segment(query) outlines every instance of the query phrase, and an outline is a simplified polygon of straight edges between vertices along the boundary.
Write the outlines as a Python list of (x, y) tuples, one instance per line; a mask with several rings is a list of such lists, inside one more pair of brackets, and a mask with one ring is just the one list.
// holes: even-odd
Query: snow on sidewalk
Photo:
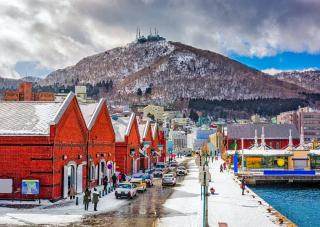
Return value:
[(214, 187), (216, 194), (208, 197), (208, 206), (209, 226), (218, 226), (218, 222), (224, 222), (228, 224), (228, 227), (251, 227), (262, 226), (266, 227), (277, 226), (271, 220), (266, 210), (266, 206), (259, 205), (259, 200), (262, 200), (256, 196), (255, 198), (252, 197), (253, 193), (241, 195), (242, 191), (238, 183), (234, 179), (234, 175), (227, 172), (220, 173), (220, 165), (222, 160), (210, 162), (210, 172), (212, 177), (212, 181), (209, 187)]
[[(14, 208), (0, 207), (0, 225), (36, 225), (43, 224), (41, 225), (51, 224), (55, 225), (60, 224), (68, 224), (74, 222), (81, 221), (81, 219), (87, 215), (90, 215), (102, 213), (114, 210), (121, 206), (122, 206), (129, 202), (128, 200), (116, 200), (113, 192), (101, 198), (98, 204), (98, 212), (93, 211), (93, 205), (91, 202), (89, 206), (89, 211), (84, 211), (84, 206), (82, 200), (82, 196), (79, 196), (79, 205), (76, 207), (74, 199), (70, 204), (70, 200), (62, 200), (53, 204), (57, 206), (52, 206), (52, 203), (47, 201), (43, 201), (41, 206), (36, 207), (31, 209), (20, 209)], [(8, 204), (12, 204), (11, 201), (0, 201), (1, 204), (7, 203)], [(19, 201), (14, 201), (13, 204), (19, 204)]]
[(170, 197), (164, 204), (165, 209), (164, 210), (166, 215), (158, 220), (157, 226), (162, 227), (168, 227), (166, 226), (175, 227), (194, 227), (201, 226), (201, 218), (202, 210), (200, 193), (201, 195), (201, 189), (200, 185), (198, 181), (198, 168), (195, 163), (194, 159), (189, 162), (188, 175), (183, 178), (185, 179), (181, 182), (181, 186), (176, 186), (173, 193)]

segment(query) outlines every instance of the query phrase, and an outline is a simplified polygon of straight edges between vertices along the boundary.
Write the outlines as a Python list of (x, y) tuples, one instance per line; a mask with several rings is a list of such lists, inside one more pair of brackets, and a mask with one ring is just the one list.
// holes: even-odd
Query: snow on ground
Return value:
[[(75, 204), (75, 200), (71, 201), (68, 199), (59, 201), (55, 203), (51, 203), (48, 201), (42, 201), (42, 205), (31, 209), (20, 209), (4, 207), (0, 207), (0, 225), (20, 225), (57, 224), (64, 225), (73, 222), (81, 221), (84, 216), (106, 212), (117, 209), (117, 208), (126, 204), (128, 200), (116, 200), (113, 192), (101, 198), (98, 204), (98, 212), (93, 211), (93, 206), (92, 202), (89, 206), (89, 211), (85, 211), (82, 200), (82, 196), (79, 196), (79, 204), (77, 207)], [(0, 201), (0, 204), (17, 204), (21, 202), (15, 201), (14, 202), (8, 201)], [(22, 204), (33, 204), (30, 202), (22, 202)], [(35, 204), (38, 202), (32, 202)]]
[[(268, 205), (250, 190), (242, 196), (242, 191), (238, 182), (234, 178), (234, 174), (226, 172), (220, 173), (220, 164), (223, 162), (220, 160), (210, 163), (210, 170), (212, 178), (212, 182), (210, 183), (210, 187), (214, 187), (216, 195), (210, 196), (208, 198), (208, 205), (209, 211), (208, 213), (210, 226), (218, 226), (218, 222), (224, 222), (228, 224), (228, 227), (251, 227), (262, 226), (267, 227), (276, 226), (271, 220), (274, 218), (269, 216), (266, 209)], [(263, 201), (261, 206), (258, 201)], [(255, 195), (255, 199), (251, 196)]]
[[(272, 221), (272, 217), (268, 217), (266, 209), (269, 206), (255, 194), (251, 192), (243, 196), (239, 185), (232, 174), (227, 172), (221, 173), (219, 168), (222, 161), (220, 160), (210, 164), (210, 170), (212, 178), (209, 188), (213, 186), (217, 194), (208, 196), (208, 221), (210, 226), (218, 226), (218, 222), (227, 223), (228, 227), (251, 227), (262, 226), (267, 227), (276, 226)], [(198, 180), (198, 169), (193, 158), (189, 163), (189, 173), (185, 178), (180, 187), (179, 186), (175, 187), (175, 190), (169, 199), (164, 203), (165, 211), (165, 216), (159, 219), (157, 223), (159, 227), (164, 227), (168, 226), (173, 227), (196, 227), (203, 226), (202, 222), (203, 204), (200, 195), (201, 193), (200, 184)], [(258, 205), (261, 200), (263, 205)], [(251, 196), (255, 195), (255, 199)]]
[(175, 190), (168, 200), (164, 204), (165, 209), (169, 214), (159, 219), (157, 225), (160, 227), (168, 227), (166, 226), (175, 227), (188, 227), (201, 226), (201, 200), (200, 196), (201, 192), (200, 184), (198, 182), (198, 168), (195, 164), (193, 159), (189, 164), (188, 174), (181, 183), (181, 186), (176, 186)]

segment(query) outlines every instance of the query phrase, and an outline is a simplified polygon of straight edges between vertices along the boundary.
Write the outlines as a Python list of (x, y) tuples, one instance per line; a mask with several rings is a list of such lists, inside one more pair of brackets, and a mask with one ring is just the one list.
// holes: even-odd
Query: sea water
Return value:
[(312, 186), (302, 186), (282, 185), (264, 186), (249, 186), (252, 190), (273, 207), (292, 221), (300, 227), (313, 227), (320, 226), (320, 187)]

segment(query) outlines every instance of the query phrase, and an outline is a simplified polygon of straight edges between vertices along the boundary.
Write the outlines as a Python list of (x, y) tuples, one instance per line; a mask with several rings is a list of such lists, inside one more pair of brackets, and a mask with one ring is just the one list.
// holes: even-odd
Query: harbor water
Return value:
[(319, 214), (320, 208), (320, 187), (314, 186), (304, 186), (282, 185), (259, 185), (257, 186), (250, 186), (251, 189), (258, 195), (281, 213), (300, 227), (309, 227), (320, 226), (320, 218)]

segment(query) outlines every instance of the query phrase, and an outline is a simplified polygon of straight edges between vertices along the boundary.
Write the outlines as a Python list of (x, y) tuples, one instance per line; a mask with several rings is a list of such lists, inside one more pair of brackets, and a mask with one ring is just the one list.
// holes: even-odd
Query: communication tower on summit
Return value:
[(165, 38), (161, 36), (160, 37), (157, 29), (158, 28), (154, 28), (154, 33), (153, 35), (152, 30), (150, 27), (150, 32), (148, 36), (146, 37), (143, 35), (141, 35), (140, 29), (141, 28), (137, 27), (136, 34), (136, 40), (138, 43), (155, 42), (165, 40)]

